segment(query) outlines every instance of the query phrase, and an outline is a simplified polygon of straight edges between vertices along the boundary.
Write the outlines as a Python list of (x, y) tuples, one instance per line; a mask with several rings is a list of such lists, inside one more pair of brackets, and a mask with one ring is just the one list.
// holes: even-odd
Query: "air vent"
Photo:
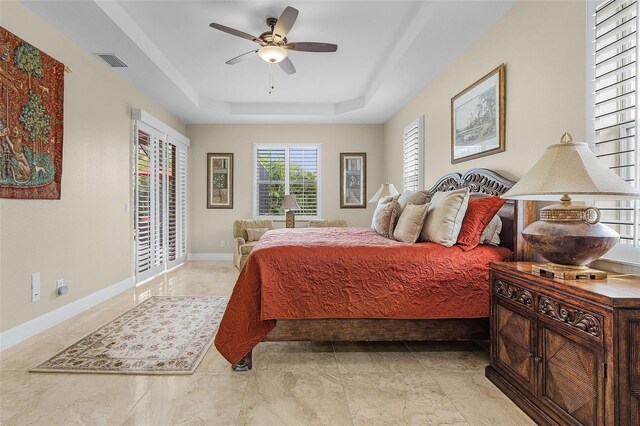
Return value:
[(127, 67), (127, 65), (114, 54), (108, 53), (96, 53), (94, 54), (112, 67)]

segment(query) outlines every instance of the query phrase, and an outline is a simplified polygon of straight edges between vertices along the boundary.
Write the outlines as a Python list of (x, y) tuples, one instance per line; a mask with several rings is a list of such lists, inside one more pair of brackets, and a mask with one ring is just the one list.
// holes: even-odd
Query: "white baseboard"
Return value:
[(135, 277), (130, 277), (124, 280), (54, 310), (19, 325), (0, 334), (0, 351), (7, 349), (39, 333), (64, 321), (113, 297), (135, 286)]
[(188, 261), (194, 261), (217, 260), (225, 260), (223, 261), (229, 260), (229, 261), (233, 260), (233, 253), (188, 253)]

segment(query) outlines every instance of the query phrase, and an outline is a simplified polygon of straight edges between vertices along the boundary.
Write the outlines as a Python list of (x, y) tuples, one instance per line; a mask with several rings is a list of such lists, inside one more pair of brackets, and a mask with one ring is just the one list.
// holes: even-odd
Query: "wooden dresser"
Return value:
[(640, 276), (609, 274), (608, 280), (558, 280), (531, 275), (531, 262), (500, 262), (491, 264), (491, 365), (486, 368), (486, 377), (490, 380), (538, 423), (544, 425), (640, 425)]

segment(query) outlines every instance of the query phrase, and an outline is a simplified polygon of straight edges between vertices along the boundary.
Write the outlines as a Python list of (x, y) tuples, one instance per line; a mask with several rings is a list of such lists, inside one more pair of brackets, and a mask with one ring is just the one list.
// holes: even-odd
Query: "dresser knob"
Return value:
[(535, 362), (541, 362), (542, 360), (542, 358), (537, 356), (534, 358)]
[(529, 352), (528, 355), (528, 357), (532, 358), (533, 356), (534, 358), (534, 353), (533, 352)]

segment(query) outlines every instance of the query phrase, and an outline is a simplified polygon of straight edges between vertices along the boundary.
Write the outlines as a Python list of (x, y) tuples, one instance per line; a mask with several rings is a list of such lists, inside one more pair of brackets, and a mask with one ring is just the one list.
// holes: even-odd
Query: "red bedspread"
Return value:
[(253, 250), (239, 276), (215, 340), (216, 347), (229, 362), (236, 363), (269, 333), (278, 319), (363, 318), (410, 319), (477, 318), (489, 316), (489, 261), (507, 260), (512, 255), (508, 249), (490, 246), (481, 246), (466, 252), (455, 246), (449, 248), (433, 243), (406, 244), (388, 239), (367, 228), (306, 228), (273, 230), (265, 234)]

